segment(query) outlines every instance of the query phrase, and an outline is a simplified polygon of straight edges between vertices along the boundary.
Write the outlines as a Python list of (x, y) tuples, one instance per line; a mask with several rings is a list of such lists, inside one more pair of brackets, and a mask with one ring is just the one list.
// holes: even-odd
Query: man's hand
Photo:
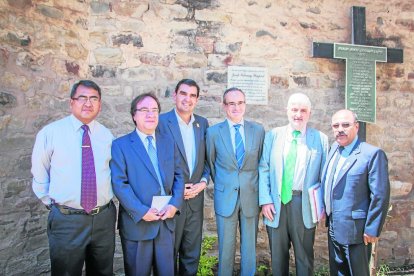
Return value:
[(364, 233), (363, 240), (364, 238), (364, 244), (367, 245), (369, 244), (367, 243), (376, 243), (379, 239), (379, 237), (370, 236), (370, 235)]
[(190, 184), (192, 183), (185, 184), (184, 199), (187, 200), (195, 197), (206, 188), (207, 184), (205, 181), (202, 181), (202, 182), (194, 184)]
[(275, 215), (276, 213), (273, 202), (269, 204), (262, 205), (262, 212), (265, 217), (271, 221), (273, 221), (274, 217), (274, 213)]
[(145, 221), (156, 221), (160, 219), (160, 216), (157, 209), (156, 208), (152, 208), (150, 209), (149, 209), (147, 213), (144, 215), (142, 219)]
[(177, 212), (177, 208), (174, 206), (169, 204), (165, 206), (159, 213), (161, 220), (165, 220), (169, 218), (173, 218), (176, 212)]

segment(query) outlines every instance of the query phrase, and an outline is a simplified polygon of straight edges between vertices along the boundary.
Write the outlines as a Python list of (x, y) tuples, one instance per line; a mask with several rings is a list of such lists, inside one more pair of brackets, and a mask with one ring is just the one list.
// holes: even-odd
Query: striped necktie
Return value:
[(166, 195), (164, 188), (162, 184), (159, 168), (158, 163), (157, 153), (155, 148), (152, 143), (153, 137), (150, 135), (146, 137), (148, 141), (148, 154), (150, 158), (152, 164), (156, 173), (161, 190), (161, 195)]
[(236, 157), (237, 163), (239, 168), (241, 168), (243, 162), (245, 151), (243, 141), (240, 133), (239, 130), (241, 126), (241, 124), (236, 124), (235, 126), (234, 124), (235, 132), (235, 143)]

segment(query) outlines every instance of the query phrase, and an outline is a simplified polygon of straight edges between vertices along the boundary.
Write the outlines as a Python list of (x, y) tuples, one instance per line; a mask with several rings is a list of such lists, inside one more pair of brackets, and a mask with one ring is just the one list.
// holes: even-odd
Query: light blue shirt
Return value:
[[(42, 200), (43, 204), (49, 205), (53, 199), (56, 203), (78, 209), (83, 209), (80, 205), (81, 192), (82, 158), (82, 141), (83, 131), (80, 127), (84, 124), (75, 117), (71, 115), (45, 126), (37, 135), (32, 155), (32, 167), (31, 171), (33, 176), (32, 188), (37, 197)], [(96, 175), (97, 193), (97, 206), (108, 204), (113, 197), (109, 164), (111, 157), (111, 145), (114, 137), (108, 129), (95, 120), (88, 124), (90, 131), (90, 136), (94, 158), (94, 162)]]

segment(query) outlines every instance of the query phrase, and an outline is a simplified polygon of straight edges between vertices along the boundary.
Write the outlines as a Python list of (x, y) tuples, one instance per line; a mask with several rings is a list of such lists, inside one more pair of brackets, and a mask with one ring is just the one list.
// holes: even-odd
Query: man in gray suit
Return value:
[(180, 152), (180, 159), (182, 160), (185, 185), (184, 196), (185, 201), (181, 209), (180, 215), (176, 217), (175, 242), (175, 247), (174, 254), (176, 267), (174, 272), (178, 275), (196, 275), (197, 273), (200, 256), (202, 237), (203, 216), (204, 202), (204, 190), (208, 182), (210, 172), (205, 159), (205, 134), (208, 127), (208, 122), (206, 118), (197, 115), (193, 113), (198, 101), (199, 95), (199, 87), (195, 81), (190, 79), (183, 79), (176, 85), (175, 92), (173, 97), (176, 104), (175, 109), (161, 115), (158, 127), (158, 131), (170, 133)]
[(256, 243), (259, 208), (258, 201), (258, 166), (262, 150), (264, 135), (264, 127), (256, 123), (244, 120), (245, 106), (245, 95), (239, 88), (229, 88), (223, 94), (223, 107), (227, 116), (226, 120), (211, 127), (207, 131), (206, 141), (207, 151), (207, 159), (210, 167), (212, 180), (214, 181), (214, 202), (219, 244), (219, 262), (218, 275), (233, 275), (234, 261), (236, 247), (236, 237), (237, 225), (240, 225), (241, 253), (241, 275), (254, 275), (256, 266)]
[(384, 151), (365, 142), (360, 141), (357, 134), (359, 125), (356, 114), (349, 110), (341, 110), (332, 115), (332, 128), (335, 140), (331, 148), (323, 171), (322, 178), (325, 190), (324, 197), (327, 215), (328, 231), (328, 239), (330, 275), (370, 275), (369, 264), (372, 244), (378, 241), (383, 226), (387, 215), (390, 197), (390, 185), (388, 173), (388, 161)]
[(293, 244), (295, 256), (296, 275), (313, 275), (314, 252), (313, 248), (316, 225), (312, 219), (308, 188), (320, 181), (320, 174), (324, 164), (328, 148), (328, 137), (321, 132), (307, 126), (311, 111), (311, 103), (308, 97), (300, 92), (290, 96), (287, 106), (287, 116), (290, 123), (286, 126), (274, 128), (267, 133), (265, 138), (264, 147), (259, 169), (259, 203), (262, 209), (270, 243), (273, 275), (289, 275), (289, 249)]

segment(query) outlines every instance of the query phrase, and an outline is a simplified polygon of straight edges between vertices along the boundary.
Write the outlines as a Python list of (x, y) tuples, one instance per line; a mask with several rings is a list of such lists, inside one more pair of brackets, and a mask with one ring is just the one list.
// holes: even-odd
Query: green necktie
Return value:
[(288, 154), (287, 155), (285, 165), (283, 172), (282, 183), (281, 198), (282, 204), (286, 204), (291, 201), (292, 197), (292, 189), (295, 169), (297, 152), (297, 138), (300, 134), (300, 131), (294, 130), (292, 136), (293, 134), (293, 137)]

